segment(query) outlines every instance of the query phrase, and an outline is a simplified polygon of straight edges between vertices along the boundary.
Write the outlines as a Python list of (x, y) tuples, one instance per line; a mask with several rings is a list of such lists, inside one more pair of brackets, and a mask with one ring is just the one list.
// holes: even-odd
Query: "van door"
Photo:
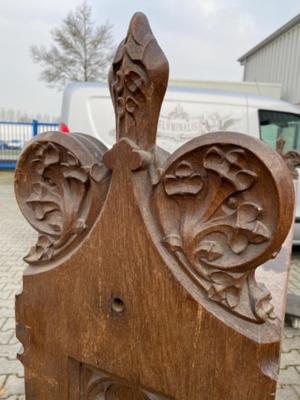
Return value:
[[(293, 150), (300, 151), (300, 115), (291, 113), (267, 110), (259, 110), (260, 139), (276, 150), (276, 141), (280, 136), (285, 140), (284, 153)], [(295, 245), (300, 243), (300, 180), (298, 178), (296, 190), (296, 205), (295, 216), (294, 237), (293, 241)], [(300, 175), (300, 168), (298, 168), (298, 172)]]
[(247, 131), (248, 135), (249, 135), (258, 139), (260, 138), (260, 128), (259, 124), (258, 111), (257, 107), (249, 105), (248, 104), (248, 109), (247, 107), (248, 113), (247, 117), (248, 121)]
[(299, 136), (300, 126), (300, 115), (285, 112), (266, 110), (259, 110), (258, 113), (259, 117), (260, 131), (260, 139), (271, 146), (276, 151), (276, 143), (277, 139), (281, 136), (285, 141), (284, 152), (292, 150), (300, 151), (300, 140)]

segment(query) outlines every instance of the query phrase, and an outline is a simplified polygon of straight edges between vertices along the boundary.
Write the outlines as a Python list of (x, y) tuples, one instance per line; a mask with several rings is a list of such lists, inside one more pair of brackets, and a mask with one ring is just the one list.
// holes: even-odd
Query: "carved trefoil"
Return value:
[[(109, 83), (116, 116), (117, 142), (109, 151), (98, 140), (82, 134), (61, 135), (53, 132), (41, 134), (30, 142), (21, 155), (16, 172), (16, 192), (21, 211), (39, 233), (38, 241), (25, 259), (29, 266), (24, 277), (24, 291), (17, 299), (18, 336), (24, 345), (23, 362), (25, 366), (28, 399), (84, 399), (217, 400), (221, 398), (267, 400), (275, 385), (282, 318), (272, 304), (271, 294), (264, 284), (256, 281), (255, 270), (278, 253), (290, 229), (293, 217), (293, 184), (282, 158), (262, 142), (239, 133), (215, 132), (193, 139), (170, 155), (155, 145), (158, 117), (168, 78), (168, 62), (153, 35), (146, 17), (139, 12), (132, 18), (127, 36), (117, 50), (109, 76)], [(239, 367), (245, 382), (250, 375), (257, 384), (249, 387), (245, 395), (241, 392), (233, 374)], [(235, 343), (237, 350), (228, 354), (228, 342)], [(76, 363), (70, 374), (70, 358)], [(40, 376), (35, 372), (42, 367), (43, 371)]]

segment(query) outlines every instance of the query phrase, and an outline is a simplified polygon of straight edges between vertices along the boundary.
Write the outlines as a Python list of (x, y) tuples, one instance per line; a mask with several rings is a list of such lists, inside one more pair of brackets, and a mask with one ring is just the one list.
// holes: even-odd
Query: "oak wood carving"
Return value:
[(17, 336), (25, 348), (19, 357), (25, 367), (26, 400), (94, 400), (98, 399), (143, 400), (260, 400), (273, 399), (275, 395), (291, 238), (285, 241), (292, 225), (294, 196), (292, 180), (282, 158), (262, 142), (242, 134), (217, 132), (195, 138), (170, 155), (155, 145), (157, 122), (168, 79), (168, 62), (155, 39), (145, 16), (138, 12), (132, 18), (126, 38), (118, 48), (109, 75), (109, 83), (116, 116), (117, 142), (109, 151), (97, 139), (77, 133), (63, 135), (53, 132), (40, 134), (27, 145), (19, 159), (15, 179), (17, 200), (24, 215), (38, 232), (38, 240), (25, 258), (28, 265), (23, 277), (23, 291), (16, 299)]
[(285, 141), (283, 137), (281, 136), (280, 135), (276, 142), (276, 148), (277, 152), (281, 155), (290, 171), (291, 175), (293, 179), (297, 179), (299, 174), (298, 173), (297, 167), (299, 167), (300, 165), (300, 155), (299, 151), (294, 150), (290, 150), (286, 152), (284, 151)]

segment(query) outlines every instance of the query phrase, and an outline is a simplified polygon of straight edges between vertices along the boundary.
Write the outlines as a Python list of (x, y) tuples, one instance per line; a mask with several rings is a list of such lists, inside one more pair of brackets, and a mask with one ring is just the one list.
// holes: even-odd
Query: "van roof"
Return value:
[[(284, 111), (292, 113), (300, 114), (300, 107), (279, 99), (271, 98), (273, 97), (260, 96), (255, 94), (243, 92), (226, 91), (217, 89), (210, 89), (188, 86), (177, 85), (173, 82), (171, 82), (168, 87), (167, 91), (171, 93), (182, 93), (194, 95), (200, 95), (203, 97), (208, 98), (209, 102), (214, 102), (229, 103), (243, 103), (247, 101), (249, 107), (254, 107), (259, 109), (263, 109), (279, 111)], [(66, 100), (79, 91), (94, 91), (96, 89), (108, 89), (107, 83), (101, 82), (71, 82), (65, 89), (64, 94)]]

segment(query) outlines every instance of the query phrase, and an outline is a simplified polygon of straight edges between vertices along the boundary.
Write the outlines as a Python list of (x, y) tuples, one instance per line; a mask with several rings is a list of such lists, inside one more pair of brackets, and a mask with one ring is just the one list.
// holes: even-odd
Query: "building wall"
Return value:
[(253, 82), (258, 81), (263, 82), (282, 83), (282, 98), (294, 104), (300, 104), (300, 23), (299, 23), (260, 49), (245, 60), (244, 75), (244, 80)]

